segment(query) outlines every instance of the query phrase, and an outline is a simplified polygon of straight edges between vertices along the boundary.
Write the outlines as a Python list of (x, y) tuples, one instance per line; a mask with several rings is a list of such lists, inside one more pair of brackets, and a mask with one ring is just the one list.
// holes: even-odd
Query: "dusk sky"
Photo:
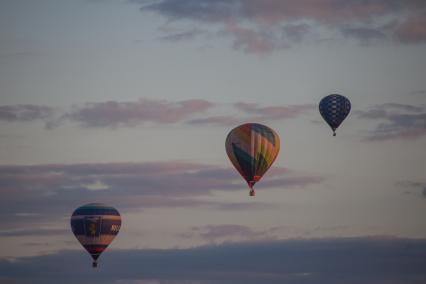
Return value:
[[(426, 279), (426, 2), (421, 0), (48, 0), (0, 0), (0, 245), (0, 283), (210, 284), (214, 283), (425, 284)], [(245, 122), (260, 122), (275, 130), (281, 139), (281, 150), (273, 166), (256, 186), (256, 197), (249, 197), (247, 184), (232, 166), (225, 152), (225, 138), (231, 129)], [(69, 219), (75, 208), (90, 202), (101, 202), (115, 207), (123, 217), (120, 233), (100, 258), (98, 270), (90, 267), (91, 259), (72, 234)], [(353, 109), (334, 136), (318, 111), (318, 103), (325, 95), (339, 93), (350, 99)]]

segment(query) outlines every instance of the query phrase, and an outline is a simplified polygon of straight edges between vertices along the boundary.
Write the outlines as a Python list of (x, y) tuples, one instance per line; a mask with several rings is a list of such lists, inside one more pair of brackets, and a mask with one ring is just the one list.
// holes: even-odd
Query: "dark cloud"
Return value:
[(46, 106), (39, 105), (23, 104), (18, 104), (16, 105), (6, 105), (0, 106), (0, 120), (9, 121), (9, 122), (18, 121), (24, 121), (43, 120), (49, 118), (53, 112), (53, 108)]
[(343, 35), (347, 37), (354, 38), (360, 41), (361, 43), (366, 44), (374, 43), (376, 41), (382, 41), (386, 39), (387, 35), (383, 32), (379, 30), (371, 28), (344, 28), (346, 29), (342, 29), (342, 31)]
[(426, 112), (421, 114), (391, 114), (387, 116), (387, 123), (382, 123), (378, 125), (374, 131), (372, 131), (368, 137), (368, 139), (374, 141), (378, 141), (398, 139), (414, 139), (422, 137), (426, 135)]
[[(169, 162), (81, 164), (73, 164), (69, 165), (61, 164), (22, 166), (0, 166), (0, 214), (5, 217), (4, 229), (9, 229), (24, 224), (35, 224), (43, 220), (57, 220), (69, 216), (76, 207), (89, 202), (102, 202), (113, 205), (119, 210), (131, 210), (147, 208), (170, 207), (204, 207), (235, 210), (230, 204), (203, 200), (217, 190), (246, 190), (247, 186), (235, 170), (211, 165), (171, 161)], [(304, 187), (322, 182), (322, 178), (308, 175), (299, 175), (291, 172), (286, 169), (274, 167), (259, 184), (262, 189), (271, 188), (293, 188)]]
[(311, 31), (311, 27), (309, 25), (305, 24), (289, 24), (283, 27), (283, 36), (288, 39), (289, 39), (294, 42), (301, 42), (307, 34)]
[(162, 40), (173, 42), (177, 42), (196, 38), (196, 37), (206, 33), (206, 31), (202, 31), (204, 30), (194, 28), (194, 29), (186, 31), (181, 32), (171, 33), (161, 37)]
[(394, 0), (359, 1), (353, 0), (348, 1), (338, 0), (303, 0), (299, 1), (281, 0), (210, 0), (157, 0), (145, 5), (140, 9), (143, 11), (152, 11), (163, 15), (168, 18), (177, 19), (188, 19), (200, 21), (219, 22), (231, 19), (237, 19), (254, 20), (263, 23), (278, 23), (282, 21), (309, 19), (322, 23), (337, 23), (346, 22), (352, 20), (368, 20), (375, 16), (382, 16), (408, 9), (413, 7), (412, 3), (417, 1), (405, 1), (410, 3)]
[[(209, 0), (186, 0), (182, 1), (176, 0), (170, 0), (166, 1), (152, 1), (142, 6), (141, 10), (159, 13), (174, 20), (185, 19), (191, 19), (200, 21), (215, 22), (221, 21), (232, 17), (235, 12), (237, 12), (236, 7), (237, 1), (221, 0), (207, 1)], [(147, 1), (138, 1), (134, 1), (143, 3)]]
[[(341, 0), (302, 0), (298, 1), (286, 0), (189, 0), (174, 0), (140, 1), (136, 0), (132, 2), (143, 3), (141, 12), (152, 12), (162, 15), (171, 22), (179, 20), (193, 21), (215, 27), (220, 30), (219, 34), (225, 34), (232, 39), (234, 48), (243, 50), (250, 53), (268, 53), (278, 49), (287, 48), (303, 40), (308, 33), (320, 37), (320, 29), (331, 31), (340, 30), (346, 36), (359, 40), (363, 43), (370, 43), (387, 40), (408, 44), (421, 43), (426, 40), (425, 16), (426, 8), (424, 1), (418, 0), (377, 0), (373, 1)], [(311, 28), (307, 23), (313, 24)]]
[(426, 114), (424, 106), (417, 106), (402, 104), (389, 103), (376, 106), (366, 111), (356, 111), (355, 113), (359, 118), (382, 121), (377, 126), (375, 130), (371, 131), (367, 137), (367, 140), (374, 141), (378, 141), (398, 139), (414, 139), (422, 137), (426, 134)]
[[(54, 254), (22, 258), (11, 261), (0, 259), (0, 281), (4, 283), (36, 284), (65, 283), (86, 283), (156, 283), (163, 284), (194, 283), (213, 284), (217, 283), (248, 284), (268, 283), (309, 284), (327, 283), (332, 284), (423, 284), (426, 278), (426, 241), (378, 237), (370, 238), (269, 241), (235, 243), (200, 247), (189, 249), (176, 249), (158, 250), (154, 249), (138, 250), (116, 250), (113, 246), (101, 256), (99, 266), (95, 272), (91, 267), (89, 257), (84, 250), (74, 251), (61, 251)], [(235, 228), (241, 233), (244, 229)]]
[(205, 111), (214, 105), (207, 101), (198, 99), (176, 102), (172, 102), (160, 100), (155, 100), (141, 99), (136, 102), (120, 102), (112, 101), (96, 103), (88, 103), (83, 107), (75, 110), (65, 115), (65, 119), (78, 122), (85, 127), (105, 127), (132, 126), (149, 122), (162, 124), (167, 123), (176, 123), (188, 118), (195, 113), (200, 113)]
[(0, 231), (0, 237), (9, 237), (30, 236), (53, 236), (69, 234), (71, 230), (57, 229), (52, 229), (44, 228), (46, 229), (41, 228), (39, 229), (22, 229), (18, 230)]

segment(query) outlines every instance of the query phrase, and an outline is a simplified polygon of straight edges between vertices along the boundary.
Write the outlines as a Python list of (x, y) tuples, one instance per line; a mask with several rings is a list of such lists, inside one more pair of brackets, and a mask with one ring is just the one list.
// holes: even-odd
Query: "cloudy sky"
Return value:
[[(163, 284), (168, 283), (425, 283), (426, 252), (426, 150), (426, 3), (421, 0), (106, 0), (0, 0), (0, 244), (0, 282), (15, 283), (83, 283)], [(250, 199), (246, 184), (232, 167), (225, 153), (224, 140), (231, 128), (245, 122), (260, 122), (272, 127), (281, 137), (281, 151), (272, 168), (256, 186), (257, 196)], [(120, 233), (100, 259), (100, 267), (96, 272), (90, 268), (90, 258), (70, 232), (69, 218), (75, 208), (90, 202), (105, 202), (121, 211), (123, 222)], [(334, 136), (317, 111), (319, 99), (331, 93), (341, 93), (352, 101), (352, 112)]]

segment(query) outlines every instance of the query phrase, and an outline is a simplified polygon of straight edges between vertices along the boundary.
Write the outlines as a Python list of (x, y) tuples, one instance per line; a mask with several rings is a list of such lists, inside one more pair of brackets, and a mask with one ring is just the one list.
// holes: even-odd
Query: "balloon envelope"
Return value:
[(333, 136), (335, 136), (335, 132), (336, 130), (347, 116), (351, 109), (351, 104), (349, 100), (345, 97), (341, 95), (337, 94), (332, 94), (325, 97), (320, 101), (319, 106), (319, 110), (321, 115), (331, 128), (333, 131)]
[(280, 140), (278, 134), (273, 130), (265, 125), (254, 123), (246, 123), (231, 130), (226, 139), (226, 143), (225, 143), (227, 155), (236, 169), (247, 182), (249, 186), (252, 190), (250, 195), (254, 195), (253, 187), (255, 183), (259, 181), (275, 160), (280, 150)]
[(114, 207), (99, 203), (90, 203), (77, 208), (73, 213), (71, 219), (71, 227), (74, 234), (83, 247), (87, 250), (94, 260), (93, 265), (96, 268), (96, 262), (101, 253), (105, 250), (119, 232), (121, 225), (121, 218), (119, 213)]

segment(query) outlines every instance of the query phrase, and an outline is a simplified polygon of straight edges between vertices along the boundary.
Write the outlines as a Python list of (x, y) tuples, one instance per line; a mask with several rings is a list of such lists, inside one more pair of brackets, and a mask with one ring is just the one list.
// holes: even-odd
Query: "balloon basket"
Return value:
[(97, 262), (93, 262), (92, 265), (93, 268), (97, 268)]

